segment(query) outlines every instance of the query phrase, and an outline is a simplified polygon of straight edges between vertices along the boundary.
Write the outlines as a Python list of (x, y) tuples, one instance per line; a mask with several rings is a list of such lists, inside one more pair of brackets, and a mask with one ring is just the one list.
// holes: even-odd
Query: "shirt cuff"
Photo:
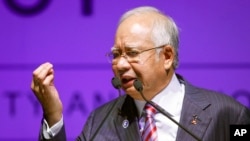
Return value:
[(63, 115), (62, 118), (59, 120), (61, 121), (59, 121), (50, 128), (49, 127), (49, 126), (46, 120), (44, 118), (43, 123), (43, 137), (46, 139), (50, 139), (52, 138), (59, 133), (59, 132), (63, 126)]

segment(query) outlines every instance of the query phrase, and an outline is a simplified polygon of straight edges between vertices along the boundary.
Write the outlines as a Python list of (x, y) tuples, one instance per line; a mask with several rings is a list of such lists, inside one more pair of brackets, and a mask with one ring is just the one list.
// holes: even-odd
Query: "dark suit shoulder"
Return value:
[(231, 106), (233, 105), (242, 107), (243, 105), (238, 101), (231, 96), (225, 93), (217, 91), (204, 88), (196, 87), (194, 87), (199, 95), (200, 94), (201, 94), (205, 96), (210, 103), (221, 105), (219, 104), (223, 104), (225, 107), (226, 105)]
[(188, 91), (190, 100), (198, 104), (196, 105), (201, 105), (204, 110), (207, 108), (211, 115), (217, 115), (217, 117), (221, 117), (225, 118), (222, 120), (228, 120), (229, 123), (236, 123), (241, 122), (241, 124), (245, 123), (250, 124), (250, 112), (249, 108), (244, 105), (232, 97), (224, 93), (199, 87), (194, 86), (190, 84), (185, 85), (187, 86), (186, 90)]

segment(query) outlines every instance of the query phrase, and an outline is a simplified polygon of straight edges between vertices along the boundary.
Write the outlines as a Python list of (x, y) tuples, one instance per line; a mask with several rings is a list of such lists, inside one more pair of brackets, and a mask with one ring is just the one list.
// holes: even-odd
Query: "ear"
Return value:
[(164, 47), (163, 50), (163, 54), (165, 58), (164, 59), (164, 66), (165, 70), (166, 70), (170, 69), (173, 65), (175, 53), (174, 48), (168, 45)]

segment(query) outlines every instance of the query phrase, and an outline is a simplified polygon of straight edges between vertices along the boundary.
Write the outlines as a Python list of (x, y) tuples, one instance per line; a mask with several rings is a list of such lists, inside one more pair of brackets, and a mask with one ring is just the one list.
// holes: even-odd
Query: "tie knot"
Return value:
[(144, 107), (144, 111), (146, 115), (146, 116), (151, 117), (153, 117), (157, 112), (157, 111), (151, 104), (147, 103), (146, 104)]

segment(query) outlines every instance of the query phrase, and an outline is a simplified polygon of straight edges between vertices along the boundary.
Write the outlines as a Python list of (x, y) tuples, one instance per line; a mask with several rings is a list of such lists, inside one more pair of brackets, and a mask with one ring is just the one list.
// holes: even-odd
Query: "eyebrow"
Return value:
[(112, 48), (111, 46), (111, 51), (118, 50), (120, 49), (118, 48), (113, 46)]
[[(137, 46), (125, 46), (124, 49), (126, 50), (139, 49), (141, 49)], [(122, 50), (120, 48), (113, 46), (112, 48), (111, 46), (111, 51), (118, 50)]]

